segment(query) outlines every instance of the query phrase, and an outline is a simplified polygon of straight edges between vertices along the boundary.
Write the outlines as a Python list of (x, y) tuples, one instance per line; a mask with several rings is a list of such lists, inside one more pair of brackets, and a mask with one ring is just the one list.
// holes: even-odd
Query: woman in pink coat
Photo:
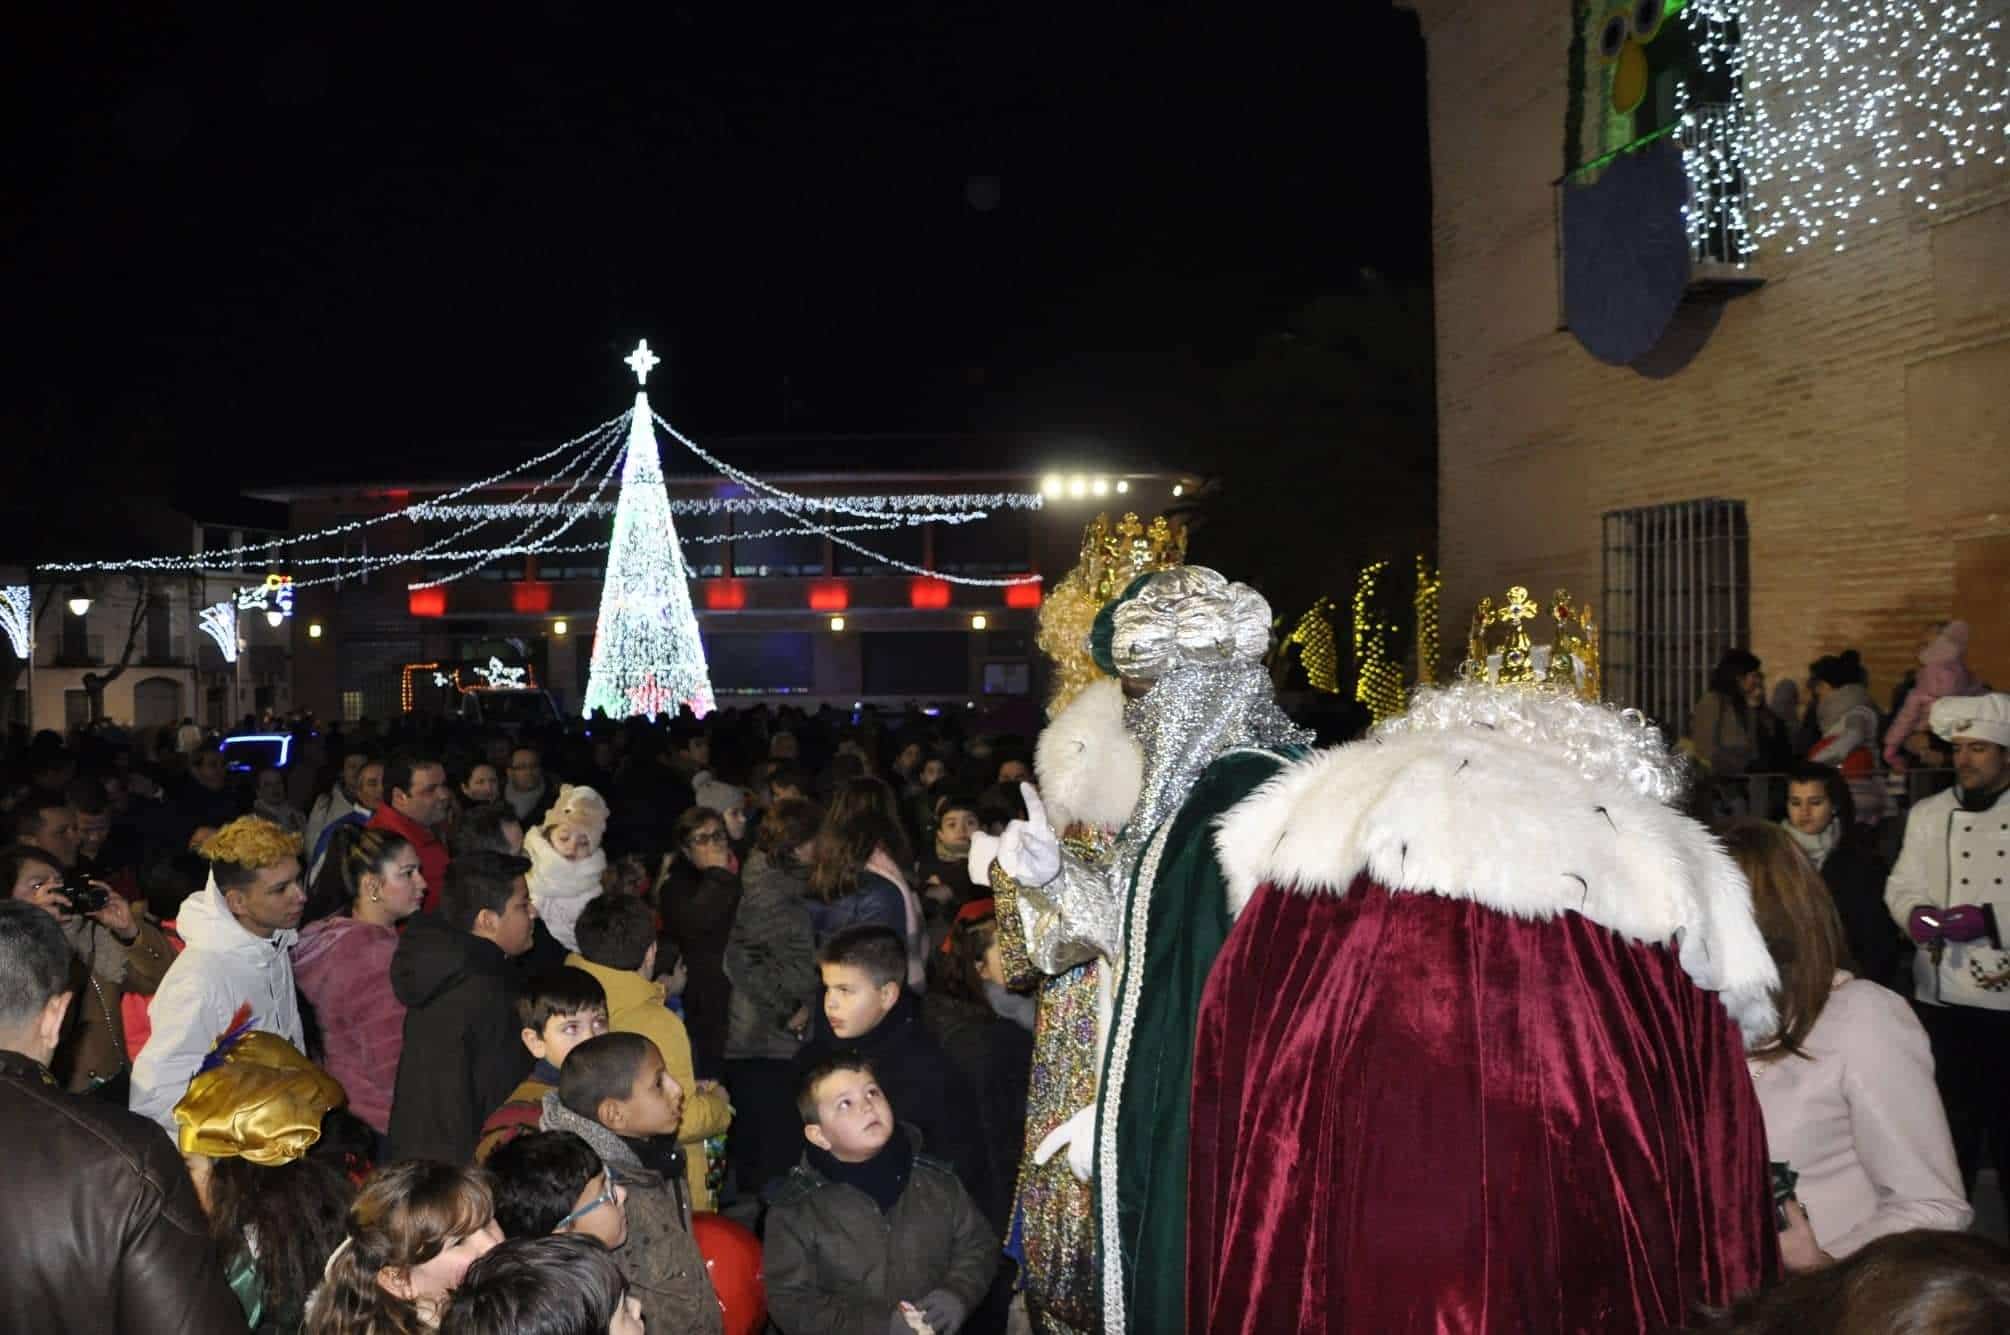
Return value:
[(1853, 977), (1840, 921), (1823, 880), (1786, 833), (1777, 826), (1743, 821), (1726, 832), (1724, 843), (1750, 883), (1756, 921), (1779, 970), (1777, 1031), (1748, 1051), (1772, 1158), (1796, 1172), (1799, 1208), (1788, 1206), (1789, 1228), (1781, 1237), (1782, 1257), (1790, 1269), (1809, 1270), (1853, 1253), (1878, 1237), (1917, 1228), (1962, 1230), (1972, 1219), (1936, 1085), (1928, 1037), (1902, 997), (1874, 983)]
[(320, 1037), (321, 1064), (347, 1091), (349, 1111), (385, 1137), (402, 1043), (405, 1008), (393, 993), (388, 971), (398, 938), (397, 924), (418, 911), (427, 889), (417, 850), (405, 838), (382, 829), (346, 825), (337, 832), (314, 897), (321, 905), (340, 908), (305, 925), (292, 949), (295, 981), (314, 1012)]

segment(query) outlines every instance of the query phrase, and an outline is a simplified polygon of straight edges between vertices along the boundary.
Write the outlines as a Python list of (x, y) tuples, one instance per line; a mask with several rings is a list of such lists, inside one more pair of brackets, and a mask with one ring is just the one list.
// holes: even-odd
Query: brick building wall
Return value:
[(1852, 646), (1862, 650), (1881, 700), (1910, 663), (1927, 622), (1960, 614), (1975, 623), (1974, 665), (2001, 687), (2010, 684), (2010, 168), (1987, 165), (1968, 172), (1936, 212), (1896, 206), (1842, 252), (1783, 255), (1769, 246), (1755, 262), (1766, 285), (1727, 304), (1716, 332), (1688, 367), (1661, 381), (1595, 361), (1560, 325), (1552, 183), (1559, 171), (1569, 33), (1568, 0), (1510, 6), (1471, 0), (1414, 0), (1427, 43), (1433, 193), (1440, 454), (1439, 522), (1448, 653), (1456, 654), (1473, 603), (1513, 582), (1600, 598), (1602, 513), (1711, 496), (1745, 501), (1750, 522), (1751, 642), (1774, 678), (1800, 675), (1814, 656)]

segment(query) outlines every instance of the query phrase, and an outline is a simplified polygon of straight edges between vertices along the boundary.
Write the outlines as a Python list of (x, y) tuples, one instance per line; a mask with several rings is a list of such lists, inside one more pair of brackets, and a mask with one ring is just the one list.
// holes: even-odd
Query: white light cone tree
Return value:
[[(689, 590), (689, 575), (674, 526), (646, 389), (638, 389), (632, 412), (584, 706), (587, 715), (602, 709), (609, 717), (652, 716), (686, 707), (702, 718), (715, 704)], [(644, 340), (626, 360), (642, 385), (658, 361)]]

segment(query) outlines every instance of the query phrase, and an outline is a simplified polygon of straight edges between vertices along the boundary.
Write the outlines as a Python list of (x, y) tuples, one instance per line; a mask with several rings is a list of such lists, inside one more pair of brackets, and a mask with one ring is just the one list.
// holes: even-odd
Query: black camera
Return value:
[(54, 892), (63, 899), (71, 913), (78, 916), (86, 916), (104, 909), (108, 905), (110, 896), (107, 890), (82, 880), (67, 881)]

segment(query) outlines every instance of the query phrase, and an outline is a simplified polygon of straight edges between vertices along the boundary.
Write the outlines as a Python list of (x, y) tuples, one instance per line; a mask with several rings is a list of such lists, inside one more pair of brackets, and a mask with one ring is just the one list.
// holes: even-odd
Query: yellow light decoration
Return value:
[(1375, 724), (1400, 715), (1408, 706), (1400, 668), (1388, 654), (1388, 637), (1396, 628), (1376, 619), (1373, 603), (1378, 578), (1389, 564), (1385, 559), (1364, 567), (1358, 575), (1352, 602), (1354, 656), (1356, 667), (1355, 699), (1368, 707)]
[(1336, 638), (1331, 619), (1333, 604), (1330, 598), (1321, 596), (1301, 617), (1283, 643), (1283, 647), (1298, 646), (1300, 664), (1312, 689), (1331, 694), (1340, 692), (1339, 663)]
[(1440, 623), (1440, 602), (1443, 579), (1441, 572), (1430, 567), (1423, 556), (1416, 557), (1416, 583), (1413, 603), (1416, 625), (1416, 680), (1419, 685), (1435, 685), (1441, 652)]

